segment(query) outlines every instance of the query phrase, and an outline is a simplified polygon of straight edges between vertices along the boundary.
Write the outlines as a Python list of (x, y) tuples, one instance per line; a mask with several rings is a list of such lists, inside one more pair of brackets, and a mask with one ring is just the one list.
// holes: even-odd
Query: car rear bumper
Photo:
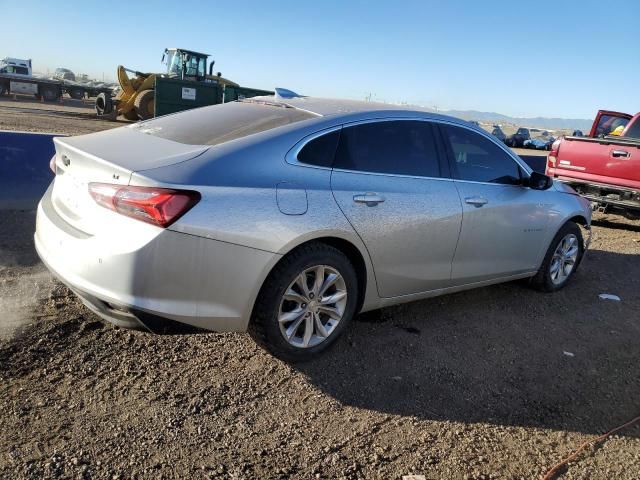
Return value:
[(121, 238), (127, 231), (113, 232), (92, 236), (77, 230), (62, 219), (53, 208), (50, 187), (38, 206), (35, 237), (36, 250), (47, 267), (81, 299), (86, 306), (102, 318), (122, 327), (148, 330), (158, 333), (205, 330), (212, 331), (246, 331), (253, 304), (264, 279), (280, 256), (272, 253), (164, 229), (150, 239), (134, 240), (124, 249), (122, 240), (115, 242), (110, 236)]
[(560, 176), (557, 180), (571, 186), (582, 196), (592, 202), (604, 204), (620, 209), (628, 209), (640, 212), (640, 190), (613, 185), (573, 179)]

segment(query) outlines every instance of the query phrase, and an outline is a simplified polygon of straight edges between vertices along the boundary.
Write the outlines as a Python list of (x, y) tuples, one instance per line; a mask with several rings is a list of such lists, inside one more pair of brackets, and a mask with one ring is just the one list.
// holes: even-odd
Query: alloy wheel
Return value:
[(318, 345), (326, 340), (334, 331), (343, 317), (347, 303), (347, 289), (343, 276), (334, 268), (327, 265), (318, 265), (306, 269), (296, 276), (285, 291), (281, 300), (278, 315), (278, 320), (280, 331), (284, 338), (290, 345), (300, 348), (309, 348)]
[(553, 283), (557, 285), (562, 284), (568, 278), (575, 267), (579, 251), (578, 238), (573, 234), (568, 234), (559, 242), (552, 257), (549, 272)]

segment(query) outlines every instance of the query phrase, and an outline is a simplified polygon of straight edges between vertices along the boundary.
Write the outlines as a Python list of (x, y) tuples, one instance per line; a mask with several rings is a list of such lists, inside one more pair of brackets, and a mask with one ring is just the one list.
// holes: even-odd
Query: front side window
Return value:
[(438, 155), (433, 128), (431, 124), (425, 121), (403, 120), (383, 121), (362, 124), (343, 128), (335, 159), (334, 168), (367, 172), (432, 177), (440, 177)]
[(185, 63), (185, 76), (191, 76), (204, 77), (206, 68), (205, 65), (206, 62), (204, 58), (198, 58), (194, 56), (190, 56)]
[(458, 180), (503, 184), (520, 184), (520, 167), (508, 154), (492, 141), (473, 131), (459, 127), (447, 125), (443, 127), (444, 135), (453, 158), (454, 174)]

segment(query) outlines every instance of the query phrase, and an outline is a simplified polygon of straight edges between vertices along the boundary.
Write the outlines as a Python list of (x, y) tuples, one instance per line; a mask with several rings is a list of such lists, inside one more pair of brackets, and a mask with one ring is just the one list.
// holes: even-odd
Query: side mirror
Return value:
[(553, 184), (553, 178), (535, 171), (531, 173), (531, 174), (527, 182), (526, 182), (528, 187), (535, 190), (546, 190), (550, 188)]

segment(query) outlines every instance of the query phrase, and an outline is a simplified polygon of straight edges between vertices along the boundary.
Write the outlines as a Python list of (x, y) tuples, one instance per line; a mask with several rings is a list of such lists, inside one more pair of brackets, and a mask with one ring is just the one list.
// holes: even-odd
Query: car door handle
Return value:
[(369, 206), (375, 206), (385, 201), (384, 197), (375, 193), (367, 193), (363, 194), (354, 195), (353, 199), (355, 203), (363, 203)]
[(476, 206), (477, 207), (481, 207), (489, 202), (488, 201), (487, 199), (482, 197), (466, 197), (465, 199), (465, 203)]
[(613, 150), (612, 153), (612, 157), (617, 158), (628, 158), (630, 157), (630, 153), (626, 151), (622, 150)]

